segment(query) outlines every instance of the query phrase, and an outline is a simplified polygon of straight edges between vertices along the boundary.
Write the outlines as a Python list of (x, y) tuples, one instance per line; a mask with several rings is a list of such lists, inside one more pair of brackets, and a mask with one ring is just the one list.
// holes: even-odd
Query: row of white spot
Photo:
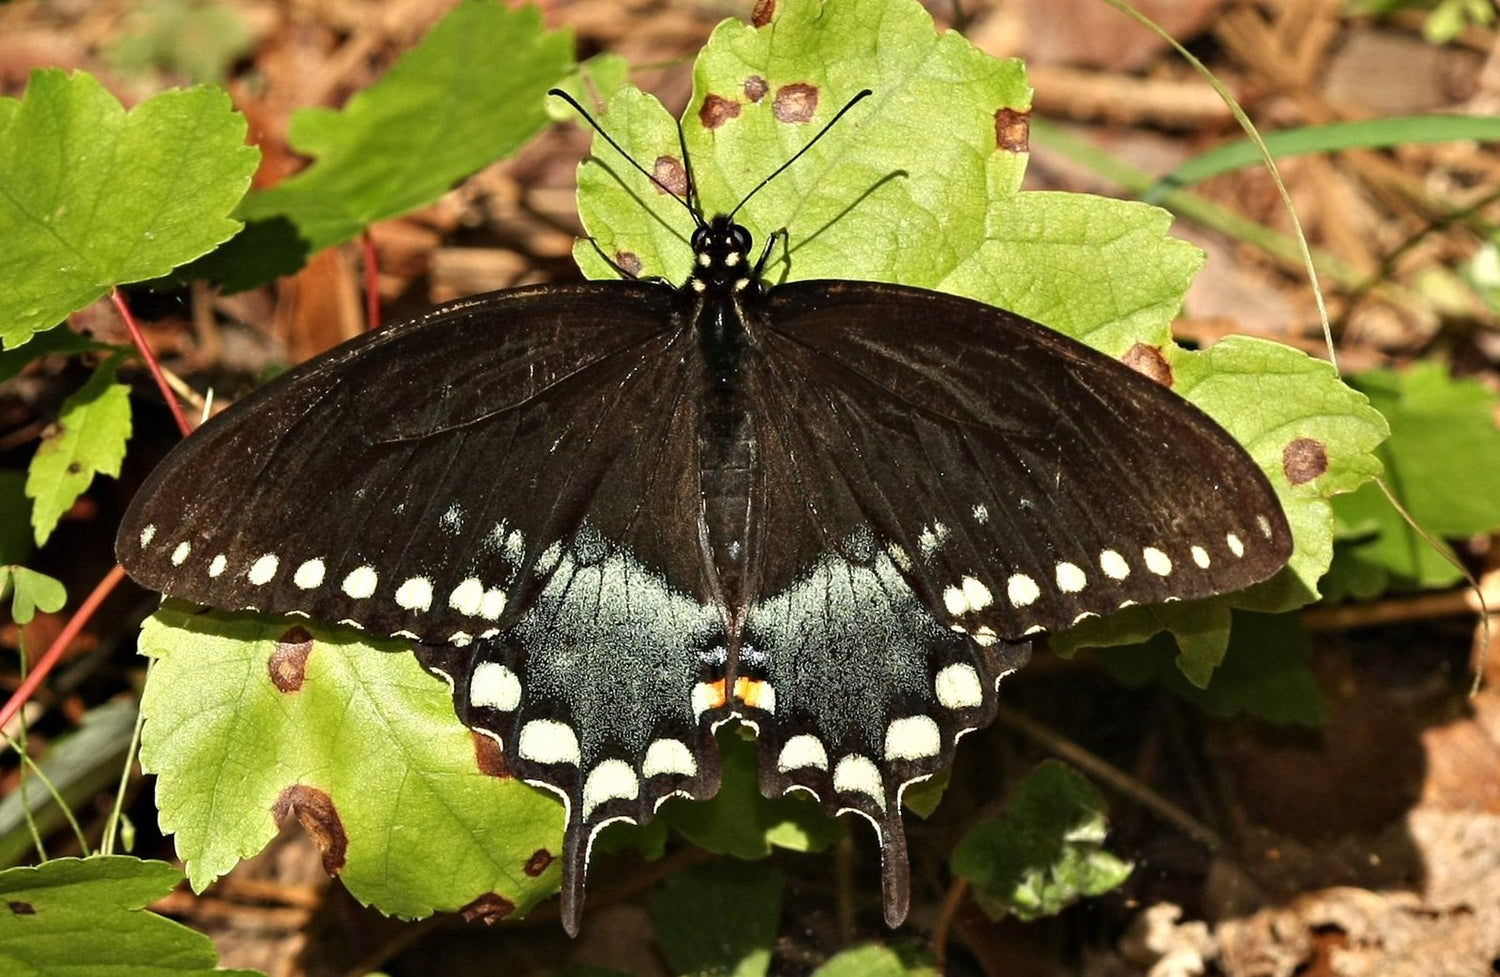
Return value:
[[(457, 584), (447, 596), (447, 606), (461, 614), (491, 622), (498, 621), (506, 607), (507, 593), (503, 588), (485, 586), (478, 578), (470, 577)], [(394, 589), (394, 602), (404, 610), (421, 613), (431, 611), (436, 595), (433, 580), (415, 575), (404, 580)], [(380, 585), (379, 574), (372, 565), (361, 565), (344, 575), (338, 588), (350, 599), (363, 600), (374, 596)], [(292, 576), (294, 586), (309, 591), (322, 587), (328, 574), (323, 559), (315, 558), (300, 562)], [(246, 573), (246, 579), (254, 586), (261, 587), (271, 583), (281, 570), (281, 559), (274, 554), (266, 553), (257, 558)], [(171, 551), (170, 560), (174, 566), (182, 566), (192, 554), (191, 542), (182, 541)], [(217, 554), (210, 561), (207, 573), (210, 578), (218, 578), (229, 568), (225, 554)], [(149, 525), (141, 531), (140, 541), (143, 548), (149, 545), (156, 533), (156, 525)], [(466, 632), (456, 632), (448, 640), (462, 646), (473, 640)], [(481, 637), (492, 637), (498, 631), (486, 631)]]
[[(601, 804), (614, 799), (633, 799), (639, 795), (640, 779), (666, 774), (695, 777), (699, 768), (690, 748), (679, 739), (661, 738), (649, 744), (638, 775), (625, 760), (613, 759), (602, 761), (585, 777), (581, 811), (585, 820)], [(549, 719), (529, 720), (520, 731), (516, 746), (519, 757), (536, 763), (580, 765), (582, 758), (577, 733), (563, 722)], [(894, 719), (885, 731), (884, 754), (886, 760), (918, 760), (937, 755), (942, 749), (942, 734), (935, 720), (923, 714)], [(469, 705), (511, 713), (519, 707), (523, 691), (519, 678), (508, 666), (495, 662), (480, 662), (470, 676)], [(936, 697), (944, 708), (955, 710), (979, 707), (983, 701), (983, 687), (976, 669), (968, 663), (954, 663), (939, 671), (934, 682)], [(873, 759), (857, 754), (847, 754), (833, 768), (834, 791), (871, 797), (883, 811), (886, 801), (883, 779)], [(784, 773), (805, 769), (829, 770), (829, 758), (824, 744), (810, 733), (790, 737), (778, 754), (778, 769)], [(756, 704), (766, 709), (766, 688)], [(768, 711), (775, 711), (773, 696)], [(695, 708), (699, 705), (695, 688)]]
[[(943, 595), (945, 607), (955, 617), (983, 610), (993, 604), (993, 594), (983, 582), (971, 576), (965, 576), (958, 585), (946, 588)], [(1006, 596), (1013, 606), (1023, 608), (1035, 603), (1041, 596), (1041, 587), (1032, 576), (1017, 572), (1006, 580)], [(1054, 566), (1054, 578), (1057, 589), (1064, 594), (1079, 593), (1087, 587), (1088, 579), (1084, 570), (1072, 562), (1062, 561)], [(1105, 549), (1099, 555), (1099, 566), (1104, 575), (1113, 581), (1123, 581), (1131, 575), (1130, 563), (1115, 549)], [(1149, 546), (1142, 549), (1141, 558), (1146, 569), (1155, 575), (1165, 577), (1172, 574), (1174, 567), (1172, 559), (1161, 549)], [(1203, 546), (1193, 545), (1188, 552), (1198, 569), (1207, 570), (1211, 564), (1211, 556)], [(1226, 546), (1237, 559), (1245, 553), (1244, 543), (1236, 533), (1226, 534)], [(1270, 536), (1269, 521), (1262, 518), (1263, 530)]]

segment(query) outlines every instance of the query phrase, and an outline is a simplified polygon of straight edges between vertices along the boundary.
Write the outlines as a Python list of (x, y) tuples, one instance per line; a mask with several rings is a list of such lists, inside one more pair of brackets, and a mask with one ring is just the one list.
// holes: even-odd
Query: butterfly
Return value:
[(1293, 538), (1272, 486), (1247, 452), (1203, 412), (1140, 372), (1012, 312), (936, 291), (863, 281), (805, 280), (771, 286), (735, 213), (704, 218), (688, 190), (694, 263), (683, 285), (643, 279), (535, 286), (475, 296), (356, 338), (283, 374), (206, 423), (165, 458), (134, 499), (116, 540), (119, 562), (144, 586), (208, 606), (302, 615), (410, 639), (423, 666), (450, 682), (458, 718), (499, 743), (513, 775), (558, 794), (566, 809), (561, 917), (577, 933), (590, 846), (606, 823), (649, 821), (666, 798), (714, 796), (722, 773), (713, 731), (734, 718), (757, 733), (759, 788), (768, 796), (806, 790), (833, 813), (856, 812), (874, 825), (881, 846), (884, 914), (893, 927), (908, 913), (909, 871), (901, 809), (904, 789), (949, 767), (958, 738), (994, 718), (998, 680), (1026, 662), (1032, 637), (1128, 606), (1218, 595), (1265, 580), (1288, 561)]

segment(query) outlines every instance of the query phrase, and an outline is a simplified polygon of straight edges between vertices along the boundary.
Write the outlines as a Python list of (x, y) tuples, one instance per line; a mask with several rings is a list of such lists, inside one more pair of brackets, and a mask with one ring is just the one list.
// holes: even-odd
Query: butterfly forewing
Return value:
[(867, 524), (937, 619), (990, 641), (1067, 627), (1083, 615), (1108, 613), (1130, 604), (1200, 597), (1250, 586), (1281, 568), (1291, 552), (1291, 535), (1273, 489), (1245, 450), (1209, 418), (1158, 383), (1105, 356), (1014, 314), (938, 293), (871, 283), (803, 282), (772, 290), (767, 309), (766, 363), (784, 397), (795, 398), (802, 437), (819, 456), (798, 461), (798, 477), (824, 505), (818, 521), (833, 540)]

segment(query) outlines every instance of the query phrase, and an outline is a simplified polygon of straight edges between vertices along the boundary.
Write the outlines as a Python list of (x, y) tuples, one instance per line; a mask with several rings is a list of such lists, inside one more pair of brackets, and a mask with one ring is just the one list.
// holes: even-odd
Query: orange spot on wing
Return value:
[(751, 708), (759, 708), (761, 700), (768, 687), (766, 681), (744, 677), (736, 678), (734, 690), (735, 699)]

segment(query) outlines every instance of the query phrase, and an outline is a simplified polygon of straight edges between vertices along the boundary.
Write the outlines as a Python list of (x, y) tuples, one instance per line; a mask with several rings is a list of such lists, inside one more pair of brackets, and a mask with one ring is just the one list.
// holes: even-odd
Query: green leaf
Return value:
[[(1500, 118), (1480, 115), (1425, 115), (1419, 116), (1379, 118), (1304, 127), (1262, 134), (1265, 149), (1275, 158), (1358, 149), (1385, 149), (1412, 145), (1459, 141), (1500, 142)], [(1141, 195), (1146, 202), (1161, 202), (1173, 191), (1234, 170), (1263, 165), (1260, 147), (1247, 139), (1220, 146), (1192, 157), (1161, 178)]]
[(766, 798), (759, 793), (756, 744), (738, 724), (723, 728), (717, 738), (721, 750), (722, 774), (720, 792), (705, 803), (674, 798), (661, 806), (661, 818), (700, 848), (745, 859), (765, 858), (775, 846), (798, 851), (820, 851), (844, 835), (840, 821), (830, 818), (815, 799), (800, 791), (774, 798)]
[(456, 720), (447, 688), (420, 668), (405, 641), (372, 641), (356, 632), (299, 621), (199, 612), (170, 602), (146, 623), (139, 644), (155, 660), (143, 697), (142, 768), (156, 774), (161, 829), (172, 834), (197, 892), (276, 835), (276, 807), (290, 805), (325, 847), (324, 862), (357, 898), (395, 916), (414, 917), (460, 909), (474, 902), (501, 915), (522, 914), (556, 890), (562, 821), (555, 799), (512, 779), (483, 771), (498, 770), (493, 742), (472, 734)]
[(928, 961), (912, 962), (905, 960), (894, 950), (888, 947), (872, 944), (866, 944), (839, 953), (814, 971), (812, 977), (938, 977), (938, 971)]
[(1326, 718), (1326, 703), (1322, 689), (1311, 668), (1312, 644), (1294, 615), (1236, 612), (1227, 654), (1205, 689), (1191, 683), (1175, 664), (1179, 649), (1160, 635), (1143, 644), (1103, 650), (1094, 658), (1125, 685), (1136, 686), (1159, 680), (1166, 689), (1213, 715), (1226, 718), (1245, 713), (1272, 723), (1321, 726)]
[(33, 73), (23, 100), (0, 100), (0, 265), (0, 347), (14, 348), (121, 284), (160, 277), (231, 237), (240, 226), (227, 215), (247, 189), (259, 152), (244, 145), (246, 126), (222, 90), (206, 87), (160, 93), (128, 112), (89, 75), (42, 69)]
[(1107, 892), (1123, 883), (1133, 867), (1103, 849), (1107, 830), (1103, 800), (1083, 776), (1061, 762), (1048, 761), (1035, 768), (1017, 787), (1004, 817), (976, 823), (955, 849), (950, 862), (953, 873), (970, 880), (977, 903), (994, 920), (1011, 914), (1024, 921), (1056, 914), (1075, 901)]
[(698, 866), (672, 876), (650, 896), (650, 908), (654, 928), (672, 972), (678, 975), (723, 975), (727, 977), (762, 977), (767, 973), (781, 913), (784, 879), (781, 873), (765, 867), (726, 863), (709, 866)]
[[(1485, 535), (1500, 527), (1500, 497), (1493, 488), (1500, 483), (1500, 432), (1494, 423), (1500, 400), (1476, 381), (1451, 378), (1444, 364), (1426, 362), (1401, 373), (1380, 369), (1352, 377), (1350, 383), (1365, 393), (1390, 423), (1391, 438), (1379, 451), (1387, 471), (1385, 482), (1418, 525), (1438, 539)], [(1331, 596), (1369, 598), (1391, 589), (1441, 588), (1462, 580), (1461, 571), (1445, 558), (1451, 551), (1434, 548), (1392, 507), (1377, 485), (1371, 484), (1336, 501), (1335, 509), (1342, 532), (1338, 558), (1326, 584)]]
[(143, 908), (167, 895), (181, 879), (181, 873), (166, 863), (119, 856), (56, 859), (40, 866), (0, 870), (0, 907), (0, 935), (0, 971), (11, 977), (56, 977), (60, 975), (109, 975), (113, 977), (189, 977), (200, 974), (218, 977), (251, 977), (259, 971), (216, 969), (217, 957), (210, 938)]
[(48, 614), (60, 610), (66, 602), (66, 592), (62, 583), (49, 576), (16, 565), (0, 565), (0, 598), (10, 594), (12, 603), (11, 617), (14, 622), (24, 626), (32, 620), (37, 608)]
[(32, 522), (36, 545), (43, 545), (61, 517), (88, 487), (97, 473), (118, 477), (131, 430), (129, 387), (114, 382), (119, 359), (113, 357), (101, 365), (85, 385), (64, 401), (56, 426), (43, 439), (30, 463), (25, 492), (34, 502)]
[[(298, 238), (294, 251), (307, 254), (355, 237), (373, 222), (394, 217), (437, 200), (462, 179), (514, 151), (548, 122), (544, 92), (563, 78), (571, 66), (571, 39), (567, 33), (544, 31), (536, 8), (511, 10), (490, 0), (466, 0), (435, 25), (419, 45), (400, 59), (377, 84), (355, 95), (341, 110), (306, 109), (294, 114), (287, 137), (294, 149), (315, 159), (305, 171), (246, 199), (236, 216), (261, 224), (262, 235)], [(259, 260), (238, 242), (216, 258), (213, 267), (231, 272), (241, 257)], [(226, 280), (233, 287), (247, 287), (264, 279), (254, 267)], [(265, 246), (265, 238), (257, 234), (256, 248)]]

